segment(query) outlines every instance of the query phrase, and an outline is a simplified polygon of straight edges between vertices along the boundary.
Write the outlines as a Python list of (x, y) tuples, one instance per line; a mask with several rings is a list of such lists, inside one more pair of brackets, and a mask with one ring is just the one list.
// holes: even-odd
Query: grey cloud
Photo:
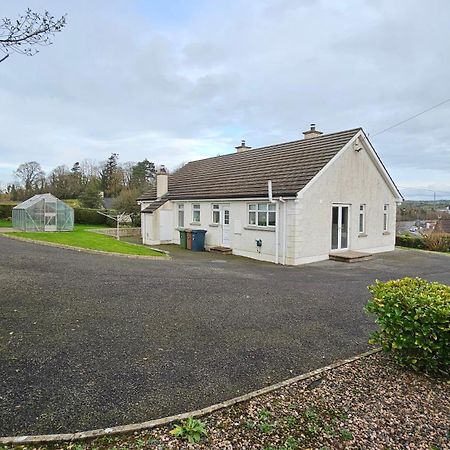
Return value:
[[(33, 0), (30, 6), (36, 9), (46, 8), (57, 14), (68, 11), (68, 26), (55, 40), (54, 45), (32, 58), (15, 56), (0, 65), (0, 118), (3, 128), (0, 144), (0, 164), (16, 164), (34, 158), (49, 167), (86, 157), (104, 159), (110, 151), (119, 151), (122, 160), (136, 160), (151, 157), (155, 162), (176, 165), (181, 161), (232, 151), (234, 145), (243, 137), (253, 146), (299, 138), (310, 122), (316, 122), (325, 133), (362, 125), (390, 170), (398, 177), (399, 184), (418, 183), (425, 187), (432, 177), (444, 180), (450, 169), (449, 104), (379, 136), (375, 133), (450, 96), (447, 88), (450, 71), (447, 61), (449, 4), (445, 0), (421, 1), (312, 1), (282, 0), (211, 2), (195, 2), (186, 18), (179, 14), (171, 25), (169, 15), (155, 15), (132, 2)], [(8, 5), (3, 14), (13, 16), (29, 4), (21, 0)], [(163, 11), (166, 2), (151, 4)], [(5, 169), (0, 168), (0, 179), (5, 179)], [(438, 181), (445, 186), (450, 190), (450, 182)]]

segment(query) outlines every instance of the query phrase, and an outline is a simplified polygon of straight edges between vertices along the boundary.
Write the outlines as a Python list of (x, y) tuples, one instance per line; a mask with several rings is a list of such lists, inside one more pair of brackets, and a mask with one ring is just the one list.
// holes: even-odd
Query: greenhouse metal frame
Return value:
[(51, 194), (38, 194), (14, 207), (12, 211), (12, 220), (14, 228), (24, 231), (72, 231), (74, 226), (74, 210), (68, 205)]

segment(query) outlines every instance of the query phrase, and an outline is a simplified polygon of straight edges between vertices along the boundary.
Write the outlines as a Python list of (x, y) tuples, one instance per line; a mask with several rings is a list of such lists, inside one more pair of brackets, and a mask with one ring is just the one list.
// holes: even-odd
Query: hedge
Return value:
[(3, 203), (1, 204), (0, 205), (0, 219), (4, 219), (11, 218), (12, 216), (12, 209), (17, 205), (14, 203)]
[(74, 219), (75, 223), (79, 224), (90, 225), (99, 225), (107, 223), (107, 217), (101, 214), (99, 214), (97, 209), (83, 208), (74, 208)]
[(407, 235), (398, 235), (400, 236), (396, 236), (396, 244), (397, 246), (408, 247), (412, 248), (425, 249), (426, 247), (424, 242), (422, 238), (420, 237), (411, 236)]
[(376, 315), (376, 321), (380, 329), (374, 333), (370, 342), (381, 345), (384, 350), (392, 355), (395, 360), (401, 365), (412, 369), (446, 376), (450, 375), (450, 286), (417, 278), (407, 278), (385, 282), (380, 282), (368, 287), (373, 296), (366, 307), (367, 311)]

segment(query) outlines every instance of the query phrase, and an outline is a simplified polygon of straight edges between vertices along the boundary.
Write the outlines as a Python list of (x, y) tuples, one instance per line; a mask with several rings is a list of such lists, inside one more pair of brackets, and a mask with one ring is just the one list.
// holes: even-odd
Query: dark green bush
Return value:
[(383, 349), (391, 354), (397, 362), (403, 366), (410, 367), (416, 370), (445, 375), (450, 375), (450, 286), (417, 278), (403, 278), (403, 279), (377, 283), (368, 287), (373, 296), (366, 307), (367, 311), (376, 315), (376, 321), (380, 328), (372, 337), (371, 342), (381, 345)]
[(93, 225), (101, 225), (107, 223), (107, 218), (103, 215), (98, 213), (98, 209), (82, 208), (74, 208), (74, 220), (76, 224)]
[(15, 205), (16, 207), (16, 203), (3, 203), (1, 204), (0, 205), (0, 219), (6, 219), (12, 217), (12, 210)]
[(397, 246), (408, 247), (412, 248), (425, 249), (426, 247), (424, 242), (422, 238), (420, 237), (405, 235), (398, 235), (400, 236), (396, 236), (396, 244)]

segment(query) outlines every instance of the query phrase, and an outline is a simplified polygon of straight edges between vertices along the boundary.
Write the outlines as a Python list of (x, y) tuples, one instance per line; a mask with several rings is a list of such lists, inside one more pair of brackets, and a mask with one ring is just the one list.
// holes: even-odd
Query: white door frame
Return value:
[[(229, 204), (220, 204), (220, 212), (221, 234), (221, 245), (225, 247), (231, 247), (231, 209)], [(228, 217), (226, 218), (225, 211), (228, 211)], [(226, 219), (228, 222), (227, 224), (225, 223)]]
[[(350, 224), (350, 204), (332, 204), (331, 219), (331, 250), (334, 251), (349, 250)], [(338, 219), (337, 240), (337, 248), (333, 248), (333, 212), (334, 208), (338, 208)], [(346, 234), (347, 240), (345, 248), (342, 245), (342, 237), (343, 233), (342, 224), (342, 212), (345, 207), (347, 211)]]

